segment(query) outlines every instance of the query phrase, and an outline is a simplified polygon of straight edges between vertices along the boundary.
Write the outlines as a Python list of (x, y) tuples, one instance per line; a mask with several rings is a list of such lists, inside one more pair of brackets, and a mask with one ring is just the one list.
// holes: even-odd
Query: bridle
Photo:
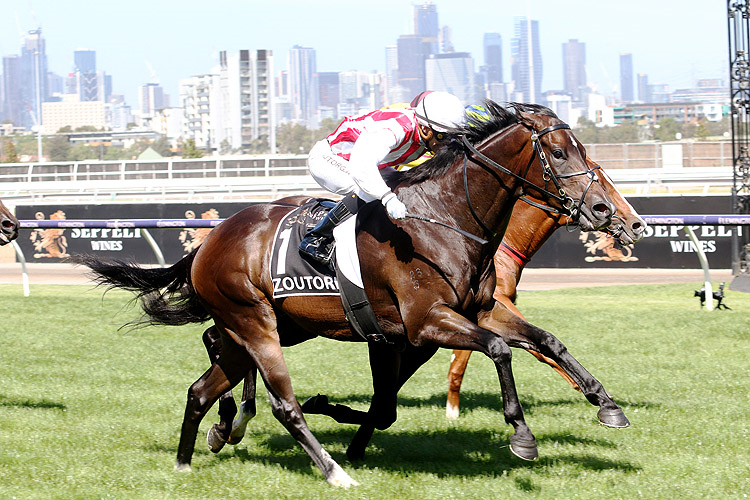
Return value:
[[(550, 166), (540, 141), (541, 137), (553, 131), (563, 129), (570, 129), (569, 125), (565, 123), (554, 124), (537, 132), (531, 125), (524, 122), (518, 123), (530, 130), (533, 151), (523, 175), (519, 175), (499, 164), (475, 148), (464, 135), (460, 136), (465, 149), (463, 172), (465, 195), (471, 214), (484, 232), (493, 238), (497, 235), (484, 224), (476, 213), (470, 198), (467, 169), (469, 160), (488, 170), (492, 168), (523, 182), (521, 200), (536, 207), (549, 212), (569, 216), (570, 220), (578, 220), (587, 193), (593, 182), (598, 181), (598, 177), (595, 171), (599, 166), (581, 171), (563, 174), (556, 174)], [(559, 180), (570, 178), (579, 175), (589, 175), (589, 181), (577, 206), (574, 199), (567, 195)], [(556, 208), (531, 200), (524, 191), (525, 186), (530, 186), (548, 198), (559, 202), (561, 209)], [(538, 186), (526, 178), (534, 162), (538, 158), (543, 171), (544, 187)], [(557, 193), (551, 191), (549, 185), (551, 181)]]

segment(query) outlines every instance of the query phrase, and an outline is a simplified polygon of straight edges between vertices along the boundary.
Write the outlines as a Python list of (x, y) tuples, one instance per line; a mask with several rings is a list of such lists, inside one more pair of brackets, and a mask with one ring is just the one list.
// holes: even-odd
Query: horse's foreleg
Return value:
[(561, 368), (573, 381), (592, 404), (600, 407), (598, 418), (602, 424), (612, 427), (626, 427), (630, 424), (622, 411), (605, 390), (600, 382), (589, 373), (568, 351), (564, 344), (552, 334), (525, 321), (509, 312), (501, 306), (496, 305), (491, 312), (479, 320), (482, 326), (497, 333), (511, 343), (517, 340), (522, 348), (524, 343), (532, 343), (541, 354), (557, 363)]
[(446, 306), (433, 307), (430, 315), (415, 336), (410, 336), (410, 341), (416, 345), (431, 344), (447, 348), (466, 350), (478, 350), (488, 356), (495, 364), (501, 386), (503, 409), (505, 421), (513, 426), (515, 431), (510, 438), (510, 450), (518, 457), (527, 460), (535, 460), (538, 456), (536, 441), (524, 418), (523, 410), (516, 390), (511, 363), (512, 356), (510, 348), (500, 336), (473, 323)]
[(371, 439), (375, 429), (384, 430), (388, 428), (397, 420), (397, 395), (399, 390), (420, 367), (433, 356), (437, 349), (434, 345), (417, 349), (409, 345), (404, 352), (396, 352), (390, 347), (377, 344), (369, 344), (369, 354), (374, 391), (372, 402), (365, 421), (358, 430), (347, 450), (347, 457), (351, 460), (360, 460), (364, 458), (365, 450)]
[(450, 419), (455, 419), (459, 417), (460, 390), (464, 374), (466, 370), (470, 356), (472, 351), (464, 350), (454, 350), (451, 359), (448, 376), (448, 390), (446, 408), (446, 417)]

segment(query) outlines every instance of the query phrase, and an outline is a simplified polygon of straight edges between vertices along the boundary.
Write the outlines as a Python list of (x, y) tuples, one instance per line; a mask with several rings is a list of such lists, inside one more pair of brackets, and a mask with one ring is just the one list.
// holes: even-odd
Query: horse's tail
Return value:
[(145, 268), (133, 263), (128, 263), (118, 260), (106, 261), (91, 255), (76, 255), (68, 259), (73, 263), (86, 266), (92, 271), (92, 279), (100, 286), (105, 286), (108, 290), (118, 288), (130, 291), (136, 295), (135, 300), (139, 300), (145, 314), (139, 319), (128, 324), (138, 327), (152, 325), (183, 325), (191, 323), (203, 323), (211, 317), (202, 305), (190, 281), (190, 271), (197, 249), (169, 268)]

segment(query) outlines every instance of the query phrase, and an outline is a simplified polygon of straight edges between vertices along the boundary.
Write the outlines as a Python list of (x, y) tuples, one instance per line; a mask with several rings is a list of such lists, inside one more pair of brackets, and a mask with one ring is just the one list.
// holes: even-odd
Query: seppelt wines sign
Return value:
[[(549, 267), (572, 268), (596, 267), (625, 268), (695, 268), (699, 267), (695, 246), (689, 239), (681, 226), (649, 225), (644, 239), (632, 246), (621, 247), (605, 233), (558, 230), (533, 257), (528, 267)], [(123, 260), (131, 260), (144, 264), (157, 264), (157, 258), (142, 229), (129, 227), (109, 228), (62, 227), (45, 229), (39, 228), (22, 231), (17, 240), (28, 262), (61, 262), (71, 254), (84, 253)], [(101, 205), (55, 205), (17, 206), (16, 216), (22, 220), (155, 219), (223, 219), (247, 207), (249, 203), (177, 203), (173, 204)], [(628, 197), (628, 200), (641, 215), (718, 214), (731, 214), (730, 198), (726, 196), (671, 196), (667, 197)], [(200, 244), (212, 228), (159, 228), (148, 230), (162, 252), (167, 263), (174, 263)], [(731, 268), (731, 236), (736, 228), (721, 225), (693, 226), (711, 268)]]
[[(694, 269), (700, 267), (694, 244), (685, 232), (683, 226), (661, 225), (649, 225), (642, 240), (634, 245), (623, 247), (619, 246), (613, 238), (601, 232), (567, 232), (564, 228), (557, 231), (532, 259), (529, 267), (543, 268), (548, 267), (572, 268), (595, 267), (620, 268), (685, 268)], [(712, 214), (719, 215), (732, 213), (730, 196), (663, 196), (659, 197), (630, 197), (626, 198), (640, 215), (695, 215)], [(744, 228), (725, 225), (691, 226), (707, 259), (711, 268), (726, 269), (731, 267), (731, 250), (733, 231), (742, 231)]]

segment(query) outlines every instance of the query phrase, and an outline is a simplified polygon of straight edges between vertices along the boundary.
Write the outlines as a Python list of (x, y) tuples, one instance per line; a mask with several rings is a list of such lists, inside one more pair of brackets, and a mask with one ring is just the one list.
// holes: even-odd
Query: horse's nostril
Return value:
[(593, 209), (596, 213), (601, 215), (601, 216), (605, 217), (609, 216), (612, 212), (612, 211), (608, 204), (604, 203), (599, 203), (594, 205)]
[(634, 222), (631, 226), (633, 233), (637, 234), (641, 233), (645, 230), (644, 225), (640, 222)]

